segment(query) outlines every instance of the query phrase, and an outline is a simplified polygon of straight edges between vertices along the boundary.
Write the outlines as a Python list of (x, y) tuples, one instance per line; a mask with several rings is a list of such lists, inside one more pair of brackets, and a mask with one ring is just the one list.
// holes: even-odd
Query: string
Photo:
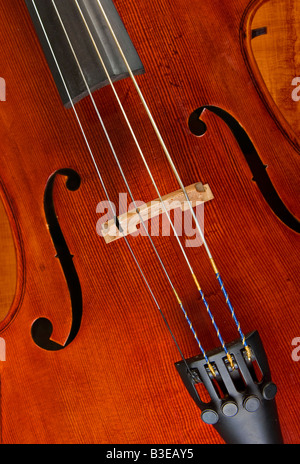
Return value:
[[(228, 306), (233, 320), (236, 326), (249, 359), (251, 359), (251, 350), (247, 344), (245, 336), (241, 330), (241, 326), (236, 316), (235, 311), (230, 300), (223, 281), (219, 272), (204, 235), (184, 185), (161, 134), (137, 82), (117, 37), (101, 3), (100, 0), (96, 0), (113, 38), (135, 87), (139, 97), (149, 118), (149, 119), (167, 159), (176, 178), (178, 183), (184, 194), (194, 221), (203, 243), (222, 292), (225, 298), (226, 303)], [(160, 200), (164, 206), (162, 199), (144, 156), (141, 155), (152, 182), (156, 190)], [(187, 259), (186, 260), (189, 266), (196, 285), (201, 295), (201, 289), (197, 279)], [(170, 217), (166, 209), (165, 211), (169, 220)], [(172, 222), (170, 219), (170, 223), (172, 226)], [(179, 237), (178, 242), (180, 243)], [(184, 257), (186, 256), (184, 252)]]
[[(91, 39), (105, 73), (113, 91), (119, 106), (127, 124), (142, 159), (145, 165), (152, 182), (155, 188), (162, 205), (162, 207), (167, 216), (169, 222), (173, 230), (176, 239), (179, 245), (183, 255), (192, 275), (193, 279), (200, 294), (203, 302), (216, 332), (222, 347), (223, 348), (232, 368), (234, 368), (234, 364), (231, 356), (226, 347), (225, 343), (211, 311), (208, 303), (202, 290), (188, 258), (178, 236), (178, 235), (170, 216), (166, 208), (161, 195), (144, 155), (122, 104), (116, 90), (106, 66), (101, 55), (85, 18), (77, 0), (75, 0), (76, 5)], [(85, 81), (83, 72), (82, 76)], [(180, 305), (182, 303), (178, 300)], [(125, 181), (128, 187), (126, 180)], [(88, 89), (87, 83), (86, 85)]]
[[(82, 77), (88, 93), (99, 120), (110, 146), (112, 152), (121, 174), (129, 193), (142, 225), (157, 257), (164, 273), (172, 289), (178, 303), (181, 309), (197, 343), (199, 348), (208, 364), (210, 370), (214, 374), (213, 368), (199, 339), (191, 321), (175, 288), (159, 254), (150, 235), (143, 219), (139, 211), (125, 175), (117, 155), (103, 121), (88, 84), (81, 66), (63, 22), (55, 3), (54, 0), (52, 0), (53, 5), (60, 22), (62, 28), (66, 37), (75, 60)], [(208, 313), (210, 316), (214, 327), (221, 344), (233, 368), (233, 363), (224, 341), (221, 335), (218, 327), (206, 301), (203, 292), (202, 294), (202, 298), (206, 305)], [(76, 0), (76, 4), (84, 20), (85, 19), (79, 6)]]
[[(150, 241), (155, 253), (176, 297), (176, 298), (196, 341), (204, 356), (206, 359), (206, 354), (199, 340), (191, 322), (179, 296), (173, 285), (164, 265), (159, 255), (142, 217), (138, 209), (125, 175), (120, 164), (118, 157), (111, 143), (110, 144), (113, 154), (124, 181), (146, 234)], [(180, 241), (176, 230), (174, 227), (168, 212), (160, 196), (160, 198), (173, 229), (178, 242), (191, 269), (192, 274), (195, 280), (208, 314), (218, 337), (232, 368), (234, 368), (234, 364), (231, 356), (227, 349), (227, 348), (207, 302), (204, 294), (199, 285)], [(77, 0), (75, 0), (76, 5), (93, 44), (106, 74), (109, 82), (112, 87), (122, 112), (133, 136), (135, 142), (141, 155), (144, 156), (121, 102), (116, 91), (104, 62), (92, 35), (92, 34)], [(92, 94), (89, 87), (83, 71), (62, 20), (56, 7), (56, 12), (59, 18), (61, 24), (76, 62), (97, 115), (103, 128), (104, 124)], [(149, 170), (151, 177), (152, 177), (150, 170)], [(108, 136), (106, 129), (105, 132)]]
[[(116, 217), (116, 211), (113, 203), (112, 203), (94, 156), (76, 109), (73, 102), (55, 54), (36, 5), (34, 0), (32, 0), (32, 3), (46, 39), (48, 45), (61, 79), (77, 121), (95, 168), (109, 205), (113, 215)], [(189, 367), (180, 347), (162, 310), (140, 265), (128, 241), (127, 237), (123, 234), (123, 237), (128, 248), (148, 289), (149, 292), (166, 325), (180, 354), (181, 357), (185, 364), (187, 369), (193, 379), (194, 376)], [(201, 350), (209, 368), (213, 375), (216, 375), (214, 370), (195, 332), (193, 326), (191, 329), (197, 342), (199, 347)], [(181, 302), (180, 301), (181, 309), (184, 311), (186, 319), (190, 322)], [(107, 137), (108, 135), (105, 126), (103, 128)], [(57, 11), (54, 1), (52, 0), (53, 5)], [(109, 138), (108, 139), (112, 149), (113, 147)]]

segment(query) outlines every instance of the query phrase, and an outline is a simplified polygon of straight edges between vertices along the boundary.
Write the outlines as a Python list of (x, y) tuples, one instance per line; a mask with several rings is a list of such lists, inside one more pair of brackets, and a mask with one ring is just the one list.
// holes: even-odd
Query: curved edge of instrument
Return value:
[(259, 95), (270, 115), (280, 130), (292, 145), (294, 149), (300, 152), (300, 146), (296, 134), (279, 109), (271, 95), (265, 83), (256, 61), (251, 44), (252, 41), (255, 36), (252, 35), (252, 24), (255, 16), (259, 8), (264, 4), (265, 0), (252, 0), (245, 11), (240, 24), (240, 44), (245, 63), (254, 85)]
[(23, 297), (25, 285), (25, 260), (23, 243), (18, 223), (12, 202), (8, 193), (4, 187), (2, 180), (0, 178), (0, 199), (2, 201), (7, 218), (10, 226), (14, 248), (16, 264), (16, 282), (14, 296), (11, 305), (2, 321), (0, 321), (0, 334), (9, 326), (15, 317), (21, 305)]

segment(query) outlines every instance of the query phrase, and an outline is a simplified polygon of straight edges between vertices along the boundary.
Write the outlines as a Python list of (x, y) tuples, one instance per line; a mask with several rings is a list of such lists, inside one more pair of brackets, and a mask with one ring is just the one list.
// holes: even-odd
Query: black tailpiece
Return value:
[[(240, 339), (227, 345), (227, 348), (234, 361), (235, 369), (231, 369), (225, 353), (222, 349), (210, 351), (207, 355), (216, 373), (215, 378), (209, 369), (205, 360), (200, 355), (186, 360), (190, 371), (183, 360), (175, 364), (175, 365), (188, 391), (201, 410), (201, 418), (205, 423), (213, 425), (227, 444), (282, 444), (282, 438), (275, 400), (277, 389), (276, 385), (272, 382), (267, 357), (258, 333), (255, 331), (247, 335), (246, 339), (252, 353), (252, 359), (249, 361), (242, 343)], [(205, 387), (210, 397), (206, 402), (201, 397), (200, 389), (197, 388), (197, 384)]]

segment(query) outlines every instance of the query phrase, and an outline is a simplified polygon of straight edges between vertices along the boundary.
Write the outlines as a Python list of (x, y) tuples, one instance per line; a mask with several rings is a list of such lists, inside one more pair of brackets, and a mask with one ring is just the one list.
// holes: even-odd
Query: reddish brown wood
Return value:
[[(252, 29), (267, 28), (267, 34), (261, 35), (251, 42), (254, 56), (258, 68), (257, 77), (258, 84), (260, 84), (262, 93), (269, 94), (269, 99), (266, 95), (270, 108), (281, 121), (282, 125), (288, 133), (290, 138), (299, 139), (299, 114), (300, 108), (298, 104), (298, 94), (296, 86), (293, 82), (295, 78), (299, 77), (299, 46), (300, 17), (299, 10), (300, 6), (298, 2), (294, 0), (273, 0), (270, 2), (262, 0), (257, 2), (257, 9), (254, 13), (252, 24)], [(257, 66), (253, 62), (253, 70)], [(294, 90), (295, 96), (291, 95)]]
[[(180, 357), (122, 239), (108, 246), (96, 233), (96, 206), (104, 196), (73, 115), (62, 107), (23, 2), (1, 1), (0, 54), (1, 74), (7, 81), (7, 101), (0, 103), (1, 180), (5, 188), (4, 198), (15, 239), (18, 263), (18, 284), (13, 306), (0, 328), (7, 345), (7, 358), (1, 373), (2, 442), (11, 443), (222, 443), (215, 431), (201, 422), (200, 413), (184, 388), (174, 366)], [(279, 391), (277, 401), (285, 443), (299, 443), (299, 364), (292, 359), (292, 340), (299, 335), (299, 236), (275, 217), (254, 182), (248, 166), (227, 126), (207, 111), (204, 116), (209, 131), (199, 139), (189, 132), (187, 121), (192, 111), (205, 104), (214, 104), (228, 110), (246, 129), (268, 169), (269, 176), (288, 208), (299, 218), (299, 154), (267, 110), (248, 71), (240, 39), (240, 29), (250, 25), (241, 22), (249, 0), (182, 1), (178, 0), (128, 1), (115, 0), (116, 5), (147, 71), (137, 79), (186, 185), (202, 180), (210, 185), (216, 199), (205, 207), (205, 234), (245, 332), (258, 329), (264, 342), (274, 379)], [(33, 321), (43, 315), (54, 323), (54, 340), (64, 343), (70, 330), (71, 318), (70, 302), (65, 280), (46, 226), (43, 208), (43, 193), (49, 177), (56, 169), (71, 167), (80, 173), (83, 186), (76, 192), (68, 192), (60, 179), (55, 185), (55, 203), (58, 216), (81, 281), (84, 305), (81, 330), (72, 344), (59, 352), (47, 352), (34, 345), (30, 332)], [(146, 202), (157, 197), (108, 87), (95, 95), (136, 198)], [(219, 345), (174, 238), (156, 237), (155, 242), (190, 314), (201, 340), (208, 350)], [(186, 357), (198, 354), (197, 347), (145, 237), (129, 239)], [(162, 193), (174, 192), (178, 187), (130, 82), (126, 80), (116, 85)], [(126, 191), (88, 100), (79, 103), (78, 108), (113, 200), (117, 203), (119, 192)], [(187, 251), (227, 342), (237, 335), (202, 246)]]

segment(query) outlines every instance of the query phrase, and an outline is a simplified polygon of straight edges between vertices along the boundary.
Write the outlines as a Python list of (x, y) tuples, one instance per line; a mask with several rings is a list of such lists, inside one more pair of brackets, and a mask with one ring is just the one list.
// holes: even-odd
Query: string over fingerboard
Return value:
[[(70, 105), (70, 100), (66, 92), (65, 87), (57, 70), (57, 66), (53, 59), (53, 55), (45, 38), (46, 32), (60, 69), (68, 85), (68, 89), (74, 103), (88, 95), (85, 83), (81, 75), (56, 11), (55, 7), (57, 7), (60, 17), (73, 45), (77, 57), (82, 65), (89, 87), (93, 91), (109, 84), (106, 74), (100, 63), (89, 33), (91, 32), (96, 45), (102, 56), (106, 67), (113, 82), (129, 76), (126, 67), (110, 33), (107, 29), (106, 23), (96, 0), (79, 0), (78, 2), (86, 20), (88, 28), (84, 25), (75, 2), (71, 2), (63, 0), (57, 0), (54, 6), (51, 0), (36, 1), (36, 5), (45, 29), (44, 33), (31, 0), (25, 0), (49, 66), (64, 105), (69, 109)], [(142, 63), (134, 47), (112, 0), (102, 0), (103, 7), (113, 26), (118, 38), (126, 50), (128, 61), (134, 74), (140, 74), (144, 72)]]

